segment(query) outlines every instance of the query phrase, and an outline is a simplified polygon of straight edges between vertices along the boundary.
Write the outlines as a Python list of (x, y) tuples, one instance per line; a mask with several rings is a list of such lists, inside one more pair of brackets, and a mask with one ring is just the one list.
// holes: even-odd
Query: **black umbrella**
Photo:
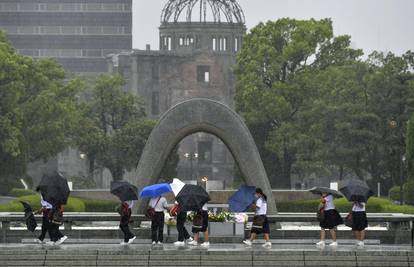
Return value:
[(27, 225), (27, 229), (32, 232), (34, 232), (37, 226), (37, 223), (34, 216), (32, 208), (27, 202), (20, 201), (24, 208), (26, 225)]
[(333, 196), (339, 198), (344, 196), (339, 192), (336, 190), (325, 187), (314, 187), (308, 191), (312, 192), (310, 193), (318, 194), (327, 193), (333, 195)]
[(201, 209), (203, 205), (209, 201), (210, 199), (209, 195), (203, 187), (196, 185), (191, 185), (187, 184), (183, 186), (183, 187), (178, 193), (176, 196), (176, 199), (180, 206), (182, 211), (197, 211)]
[(38, 187), (43, 195), (44, 200), (45, 200), (53, 205), (57, 206), (59, 205), (66, 204), (69, 197), (70, 191), (67, 180), (63, 176), (63, 175), (57, 172), (53, 175), (44, 175), (41, 180)]
[(341, 185), (339, 189), (349, 201), (356, 202), (367, 202), (368, 198), (374, 195), (374, 193), (364, 181), (355, 179), (349, 179), (351, 180), (344, 181)]
[(126, 181), (120, 180), (122, 181), (115, 181), (111, 182), (111, 193), (117, 196), (121, 201), (138, 200), (138, 188), (135, 186)]

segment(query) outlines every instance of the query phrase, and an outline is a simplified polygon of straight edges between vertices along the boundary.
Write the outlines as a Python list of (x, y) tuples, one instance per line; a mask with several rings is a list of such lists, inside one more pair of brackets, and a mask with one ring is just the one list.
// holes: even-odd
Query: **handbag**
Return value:
[(264, 221), (265, 223), (265, 217), (263, 216), (257, 215), (253, 217), (253, 221), (252, 228), (261, 229), (263, 229)]
[(52, 211), (51, 222), (52, 223), (60, 226), (61, 225), (63, 224), (63, 211), (59, 208), (56, 209)]
[(318, 207), (318, 212), (317, 210), (316, 217), (319, 222), (320, 222), (324, 221), (325, 217), (325, 213), (324, 208), (325, 205), (322, 203), (320, 203)]
[(159, 197), (154, 207), (151, 207), (149, 207), (146, 211), (145, 215), (147, 218), (152, 220), (154, 218), (155, 214), (156, 213), (155, 208), (153, 208), (156, 206), (157, 206), (158, 203), (161, 198), (162, 197)]
[(197, 229), (201, 229), (203, 226), (203, 216), (200, 214), (198, 213), (194, 216), (193, 221), (193, 228)]
[(353, 219), (352, 212), (349, 212), (347, 216), (345, 218), (345, 222), (344, 222), (346, 226), (351, 227), (352, 229), (353, 223)]

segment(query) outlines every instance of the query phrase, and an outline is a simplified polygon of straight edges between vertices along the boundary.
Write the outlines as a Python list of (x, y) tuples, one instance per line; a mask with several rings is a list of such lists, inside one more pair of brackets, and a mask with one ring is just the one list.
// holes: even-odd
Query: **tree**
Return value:
[(82, 105), (82, 111), (83, 117), (76, 135), (76, 143), (80, 150), (86, 154), (90, 162), (90, 176), (95, 168), (95, 162), (104, 167), (108, 168), (111, 173), (114, 180), (118, 180), (122, 179), (124, 172), (137, 166), (137, 164), (147, 139), (156, 122), (147, 119), (142, 101), (138, 98), (129, 93), (123, 91), (124, 80), (121, 76), (117, 75), (112, 76), (108, 75), (101, 75), (97, 80), (94, 87), (85, 97), (86, 101)]
[(6, 183), (3, 191), (7, 191), (7, 185), (16, 184), (17, 178), (24, 177), (27, 163), (41, 159), (45, 160), (63, 150), (71, 141), (71, 134), (75, 128), (78, 117), (76, 97), (80, 87), (79, 81), (75, 80), (65, 82), (63, 68), (52, 60), (37, 60), (17, 54), (13, 47), (8, 43), (4, 34), (0, 31), (0, 179)]
[[(245, 119), (255, 139), (264, 162), (265, 167), (270, 177), (272, 186), (291, 188), (290, 177), (293, 172), (297, 172), (305, 166), (312, 168), (306, 161), (311, 162), (307, 158), (315, 145), (307, 131), (307, 114), (314, 98), (318, 97), (319, 90), (315, 90), (319, 81), (314, 78), (320, 71), (331, 66), (339, 66), (353, 62), (362, 55), (361, 51), (350, 48), (350, 36), (333, 37), (332, 22), (328, 19), (318, 21), (314, 20), (303, 21), (285, 18), (274, 22), (261, 23), (257, 26), (245, 37), (242, 49), (238, 55), (235, 71), (237, 79), (236, 84), (236, 107)], [(298, 156), (302, 158), (299, 165)]]

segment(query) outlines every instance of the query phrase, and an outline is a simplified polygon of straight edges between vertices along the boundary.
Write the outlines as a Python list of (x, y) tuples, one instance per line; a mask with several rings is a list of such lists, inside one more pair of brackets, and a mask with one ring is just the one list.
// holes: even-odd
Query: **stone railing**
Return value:
[[(378, 225), (382, 226), (383, 230), (375, 230), (367, 231), (367, 238), (374, 238), (378, 239), (383, 243), (398, 244), (403, 243), (405, 244), (409, 243), (414, 244), (413, 215), (381, 213), (368, 213), (368, 220), (371, 225)], [(117, 229), (90, 229), (86, 230), (76, 229), (72, 227), (87, 223), (98, 222), (100, 226), (105, 226), (105, 222), (109, 222), (110, 225), (115, 226), (120, 219), (118, 213), (72, 213), (68, 212), (64, 214), (64, 231), (72, 231), (72, 233), (80, 238), (119, 238), (120, 236)], [(284, 230), (277, 226), (280, 223), (303, 223), (309, 225), (317, 225), (315, 213), (278, 213), (280, 214), (268, 216), (272, 231), (272, 238), (291, 239), (297, 238), (306, 239), (317, 237), (316, 230)], [(23, 213), (0, 213), (1, 231), (1, 242), (13, 242), (19, 239), (30, 237), (28, 231), (11, 229), (11, 227), (17, 223), (21, 224), (25, 222)], [(143, 215), (132, 215), (132, 226), (138, 235), (145, 233), (148, 237), (147, 229), (141, 229), (141, 222), (149, 220)], [(352, 231), (338, 231), (338, 238), (352, 238)], [(36, 220), (41, 224), (41, 216), (37, 215)], [(249, 221), (252, 220), (253, 214), (249, 214)], [(341, 214), (343, 218), (347, 214)], [(168, 229), (167, 234), (171, 232)]]

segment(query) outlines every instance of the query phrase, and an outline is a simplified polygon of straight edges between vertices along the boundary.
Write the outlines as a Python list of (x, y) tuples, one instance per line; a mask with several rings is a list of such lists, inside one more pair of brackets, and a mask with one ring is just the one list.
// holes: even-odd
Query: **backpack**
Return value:
[(63, 223), (63, 208), (61, 207), (59, 208), (53, 209), (52, 212), (51, 219), (51, 223), (58, 225), (62, 225)]
[(200, 214), (198, 213), (194, 216), (193, 221), (193, 228), (197, 229), (201, 229), (203, 225), (203, 216)]

